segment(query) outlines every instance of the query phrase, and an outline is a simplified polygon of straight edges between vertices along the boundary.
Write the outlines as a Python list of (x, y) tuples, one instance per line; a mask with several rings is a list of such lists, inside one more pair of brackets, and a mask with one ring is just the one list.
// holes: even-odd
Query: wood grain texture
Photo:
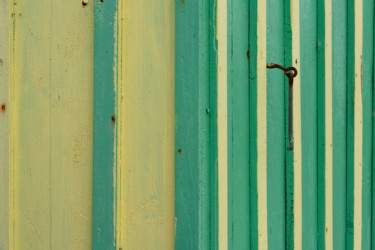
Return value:
[(10, 48), (9, 44), (10, 36), (10, 30), (12, 22), (9, 10), (9, 1), (1, 0), (0, 3), (0, 90), (0, 146), (0, 249), (5, 250), (9, 249), (9, 116), (9, 95), (10, 71), (9, 64), (10, 66), (9, 56)]
[(117, 247), (124, 249), (174, 249), (174, 241), (175, 224), (174, 215), (174, 173), (175, 151), (175, 65), (175, 28), (174, 17), (175, 9), (174, 1), (155, 0), (151, 2), (146, 0), (136, 1), (126, 0), (119, 2), (119, 53), (118, 96), (117, 167)]
[(14, 81), (12, 85), (13, 102), (12, 117), (13, 162), (12, 169), (14, 176), (11, 183), (14, 194), (12, 208), (14, 208), (12, 245), (14, 249), (91, 249), (92, 170), (93, 70), (93, 4), (83, 5), (78, 1), (49, 1), (45, 0), (35, 1), (21, 0), (14, 4), (14, 35), (12, 56), (14, 60), (12, 71), (14, 75)]

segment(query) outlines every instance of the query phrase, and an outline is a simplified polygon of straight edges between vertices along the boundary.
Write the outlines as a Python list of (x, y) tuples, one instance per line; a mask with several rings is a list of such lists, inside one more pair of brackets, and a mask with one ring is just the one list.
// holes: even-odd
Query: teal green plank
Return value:
[(346, 219), (346, 135), (347, 128), (346, 125), (346, 119), (347, 69), (347, 63), (346, 59), (347, 51), (347, 27), (346, 23), (347, 15), (347, 5), (346, 1), (340, 0), (332, 0), (332, 25), (333, 27), (332, 34), (332, 116), (333, 136), (332, 134), (333, 148), (333, 178), (332, 182), (333, 188), (333, 209), (334, 213), (333, 220), (333, 249), (345, 249)]
[[(267, 72), (267, 204), (268, 248), (274, 250), (285, 249), (285, 149), (285, 123), (284, 100), (284, 85), (285, 77), (283, 71), (276, 69), (268, 69)], [(267, 63), (271, 63), (284, 64), (284, 0), (267, 0)]]
[(355, 29), (354, 18), (354, 0), (349, 0), (347, 8), (348, 8), (347, 25), (348, 25), (347, 38), (347, 61), (348, 59), (347, 68), (347, 184), (346, 221), (346, 249), (353, 249), (353, 237), (354, 229), (353, 225), (354, 215), (354, 44), (354, 40), (355, 36), (354, 33)]
[(115, 201), (114, 174), (116, 161), (114, 152), (115, 134), (116, 127), (113, 115), (115, 119), (115, 100), (116, 94), (114, 90), (117, 83), (115, 79), (116, 54), (115, 53), (117, 35), (115, 31), (117, 7), (117, 1), (108, 1), (95, 0), (95, 11), (94, 54), (94, 131), (93, 186), (93, 249), (101, 250), (106, 249), (115, 249), (115, 208)]
[(317, 66), (318, 57), (316, 44), (318, 35), (317, 26), (317, 6), (316, 1), (308, 0), (300, 0), (300, 48), (301, 46), (299, 67), (300, 71), (301, 105), (301, 127), (302, 149), (302, 249), (307, 250), (313, 250), (317, 249), (317, 198), (317, 188), (318, 158), (317, 154), (318, 146), (318, 122), (317, 118), (318, 114), (317, 105), (318, 96)]
[(317, 62), (318, 60), (317, 71), (317, 89), (318, 95), (317, 99), (318, 117), (318, 144), (317, 151), (318, 157), (317, 186), (317, 200), (318, 204), (317, 219), (317, 244), (319, 250), (325, 250), (325, 45), (325, 19), (324, 0), (318, 0), (317, 4), (318, 10), (318, 18), (317, 22), (318, 30), (317, 49), (318, 55)]
[(363, 124), (363, 134), (362, 171), (362, 249), (372, 249), (371, 232), (372, 204), (372, 162), (373, 158), (372, 149), (372, 124), (373, 120), (372, 116), (373, 88), (374, 50), (374, 1), (365, 0), (363, 3), (363, 39), (362, 84)]
[(201, 1), (196, 0), (192, 1), (175, 1), (176, 15), (176, 101), (176, 140), (175, 145), (176, 149), (175, 170), (175, 204), (176, 228), (175, 249), (216, 249), (217, 241), (215, 232), (217, 227), (216, 188), (217, 159), (216, 118), (216, 73), (216, 56), (213, 49), (216, 44), (214, 37), (215, 14), (214, 2), (209, 0)]
[(249, 98), (250, 102), (249, 105), (250, 109), (249, 112), (250, 146), (249, 150), (250, 170), (250, 240), (250, 249), (258, 249), (258, 202), (257, 179), (257, 107), (257, 35), (257, 0), (250, 0), (250, 8), (249, 41), (249, 57), (250, 65), (249, 63), (250, 83), (250, 94)]
[(244, 249), (250, 249), (250, 160), (249, 156), (250, 144), (250, 135), (249, 124), (250, 120), (249, 85), (249, 60), (248, 56), (249, 44), (249, 0), (228, 0), (228, 104), (228, 182), (229, 186), (228, 209), (228, 229), (229, 249), (237, 250)]

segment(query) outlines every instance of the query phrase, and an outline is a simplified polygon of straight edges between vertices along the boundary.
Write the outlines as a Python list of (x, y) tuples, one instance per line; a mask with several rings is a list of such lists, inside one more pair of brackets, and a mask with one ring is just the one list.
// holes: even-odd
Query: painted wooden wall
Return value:
[[(1, 189), (0, 196), (1, 200), (0, 249), (90, 249), (92, 244), (91, 230), (92, 226), (92, 191), (93, 75), (93, 4), (82, 5), (81, 1), (36, 1), (22, 0), (20, 1), (1, 1), (1, 64), (1, 100), (7, 107), (1, 115)], [(8, 133), (2, 132), (9, 127)]]

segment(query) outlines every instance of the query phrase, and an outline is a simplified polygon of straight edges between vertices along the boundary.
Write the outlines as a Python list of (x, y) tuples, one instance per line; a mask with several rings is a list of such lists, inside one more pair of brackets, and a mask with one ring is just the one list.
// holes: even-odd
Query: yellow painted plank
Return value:
[(14, 15), (15, 19), (13, 49), (14, 62), (12, 72), (14, 72), (12, 121), (13, 159), (12, 170), (15, 174), (11, 184), (14, 194), (12, 208), (14, 208), (12, 245), (14, 249), (91, 249), (92, 172), (93, 66), (93, 3), (83, 7), (81, 2), (71, 0), (63, 2), (42, 0), (34, 1), (20, 0), (14, 6)]
[(354, 13), (355, 17), (355, 77), (354, 100), (354, 249), (361, 249), (362, 241), (362, 155), (363, 135), (362, 116), (363, 118), (362, 109), (362, 62), (363, 40), (363, 0), (355, 0)]
[(11, 19), (9, 9), (9, 1), (0, 1), (0, 90), (0, 145), (0, 249), (9, 249), (9, 171), (9, 100), (9, 44)]
[[(300, 75), (293, 79), (293, 126), (294, 148), (293, 152), (294, 186), (294, 202), (293, 206), (294, 216), (294, 249), (298, 250), (302, 250), (302, 142), (301, 133), (302, 135), (301, 126), (301, 98)], [(299, 68), (300, 56), (300, 23), (299, 13), (300, 7), (299, 0), (291, 0), (291, 15), (292, 37), (292, 56), (293, 66), (300, 72)]]
[(218, 209), (219, 212), (218, 219), (219, 226), (218, 231), (219, 250), (224, 250), (228, 249), (228, 123), (227, 119), (228, 113), (227, 109), (228, 105), (227, 98), (227, 26), (227, 0), (219, 0), (217, 4), (217, 29), (218, 51), (218, 118), (217, 122), (218, 126), (218, 202), (219, 200)]
[(257, 61), (257, 74), (258, 78), (257, 83), (257, 108), (258, 106), (257, 115), (257, 148), (258, 152), (257, 171), (258, 207), (258, 248), (262, 250), (268, 249), (267, 214), (267, 83), (266, 60), (267, 53), (266, 52), (267, 45), (266, 44), (266, 1), (258, 1), (257, 41), (258, 48)]
[(325, 129), (325, 152), (325, 190), (326, 188), (325, 195), (325, 248), (329, 250), (333, 249), (333, 204), (332, 206), (333, 198), (333, 185), (332, 181), (333, 175), (332, 176), (333, 158), (333, 136), (332, 131), (333, 127), (332, 120), (332, 1), (326, 0), (325, 3), (325, 112), (326, 116)]
[(136, 1), (126, 0), (119, 2), (119, 57), (118, 106), (117, 157), (118, 161), (117, 184), (117, 246), (123, 249), (174, 249), (174, 184), (175, 112), (175, 94), (174, 79), (175, 43), (174, 0)]

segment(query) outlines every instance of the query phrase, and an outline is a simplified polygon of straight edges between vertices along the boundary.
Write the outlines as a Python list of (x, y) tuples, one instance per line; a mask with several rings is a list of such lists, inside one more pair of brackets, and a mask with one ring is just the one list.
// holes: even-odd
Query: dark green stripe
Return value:
[(372, 185), (372, 108), (373, 78), (374, 60), (373, 56), (374, 50), (374, 36), (373, 38), (374, 30), (374, 1), (363, 1), (363, 45), (362, 78), (362, 91), (363, 115), (362, 113), (363, 121), (363, 141), (362, 164), (363, 169), (362, 176), (363, 185), (362, 186), (362, 249), (371, 249), (371, 208), (372, 195), (371, 191)]
[(318, 59), (317, 48), (317, 6), (316, 1), (306, 0), (300, 0), (300, 62), (298, 62), (301, 91), (301, 126), (302, 148), (302, 249), (307, 250), (317, 250), (317, 224), (318, 220), (317, 215), (317, 199), (318, 192), (317, 188), (318, 158), (317, 152), (318, 148), (318, 122), (317, 118), (318, 112), (317, 107), (318, 94), (317, 63)]
[[(285, 76), (282, 70), (276, 69), (268, 69), (267, 72), (267, 192), (268, 248), (274, 250), (281, 249), (285, 249), (285, 149), (285, 122), (284, 99), (284, 90)], [(267, 63), (271, 63), (284, 64), (284, 0), (267, 0)], [(266, 67), (266, 65), (260, 65), (260, 67)]]
[(348, 0), (348, 18), (347, 49), (348, 49), (347, 56), (348, 63), (347, 66), (347, 203), (346, 210), (347, 208), (346, 229), (346, 249), (353, 249), (353, 236), (354, 230), (353, 226), (354, 214), (354, 71), (355, 73), (354, 46), (355, 46), (354, 41), (355, 38), (354, 31), (355, 26), (354, 21), (354, 0)]
[(117, 7), (117, 1), (100, 2), (100, 0), (96, 0), (94, 9), (95, 11), (94, 54), (94, 140), (93, 173), (93, 249), (101, 250), (106, 249), (115, 249), (115, 200), (114, 175), (116, 162), (114, 151), (116, 126), (111, 116), (115, 117), (115, 100), (116, 94), (114, 90), (117, 83), (115, 79), (116, 54), (115, 53), (117, 32), (115, 30)]
[(214, 32), (216, 23), (214, 1), (176, 1), (176, 104), (176, 136), (175, 183), (175, 198), (176, 228), (175, 249), (217, 249), (217, 243), (217, 177), (217, 140), (216, 87), (217, 61), (216, 50), (217, 46)]
[(317, 83), (318, 96), (317, 100), (318, 112), (318, 144), (317, 148), (318, 158), (318, 173), (317, 184), (318, 186), (317, 191), (318, 207), (317, 236), (317, 242), (319, 250), (325, 250), (325, 15), (324, 0), (318, 0), (317, 4), (318, 8), (318, 21), (317, 19), (318, 29), (317, 50), (318, 54), (317, 77), (318, 82)]
[(258, 249), (258, 201), (257, 178), (257, 107), (257, 0), (250, 0), (250, 12), (249, 35), (249, 57), (250, 63), (249, 67), (250, 71), (250, 138), (250, 200), (250, 241), (251, 249)]
[(229, 249), (250, 249), (250, 160), (249, 156), (250, 144), (250, 135), (249, 127), (250, 123), (249, 82), (249, 18), (249, 0), (228, 0), (228, 104), (228, 182), (229, 186), (228, 195), (228, 231)]
[(346, 224), (346, 142), (346, 104), (347, 84), (346, 79), (347, 63), (346, 59), (347, 51), (347, 5), (346, 1), (340, 0), (332, 0), (332, 58), (332, 121), (333, 133), (332, 137), (333, 145), (333, 178), (332, 182), (333, 188), (333, 209), (334, 213), (333, 218), (333, 249), (345, 249), (346, 242), (345, 237), (346, 232), (345, 228)]
[[(286, 202), (285, 209), (285, 231), (286, 249), (290, 250), (294, 249), (294, 184), (294, 155), (293, 151), (284, 150), (285, 154), (285, 176), (286, 180), (285, 185), (285, 196)], [(292, 52), (292, 44), (291, 9), (291, 1), (284, 1), (284, 64), (285, 68), (293, 65)], [(289, 147), (289, 135), (288, 137), (289, 129), (289, 79), (284, 76), (284, 110), (285, 118), (284, 120), (285, 128), (284, 132), (285, 148)], [(300, 78), (300, 75), (297, 76)]]

